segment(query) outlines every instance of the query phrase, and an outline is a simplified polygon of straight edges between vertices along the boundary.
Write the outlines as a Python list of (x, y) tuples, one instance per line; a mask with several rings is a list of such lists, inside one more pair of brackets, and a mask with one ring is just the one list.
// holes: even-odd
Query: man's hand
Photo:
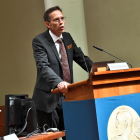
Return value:
[(57, 86), (59, 90), (63, 93), (67, 93), (68, 91), (68, 87), (66, 86), (70, 84), (66, 82), (60, 82)]

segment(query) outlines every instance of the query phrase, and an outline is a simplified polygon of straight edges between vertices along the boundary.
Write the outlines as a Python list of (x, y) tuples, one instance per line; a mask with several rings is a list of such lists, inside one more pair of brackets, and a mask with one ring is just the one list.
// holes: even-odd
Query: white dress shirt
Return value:
[(60, 44), (56, 41), (61, 38), (62, 39), (63, 38), (62, 33), (60, 37), (58, 37), (49, 30), (49, 32), (54, 42), (59, 55), (59, 56), (61, 60), (60, 48)]

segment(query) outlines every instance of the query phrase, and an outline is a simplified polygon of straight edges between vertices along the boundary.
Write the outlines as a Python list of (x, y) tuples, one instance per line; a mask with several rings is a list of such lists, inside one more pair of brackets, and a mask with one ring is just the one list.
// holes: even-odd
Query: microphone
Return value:
[(89, 73), (89, 71), (84, 57), (84, 54), (81, 48), (79, 46), (79, 48), (83, 55), (83, 59), (88, 73)]
[(96, 46), (92, 46), (95, 48), (108, 54), (118, 59), (119, 60), (123, 61), (124, 62), (125, 62), (130, 65), (131, 69), (132, 67), (133, 66), (129, 63), (113, 55), (108, 52), (107, 52), (104, 50)]

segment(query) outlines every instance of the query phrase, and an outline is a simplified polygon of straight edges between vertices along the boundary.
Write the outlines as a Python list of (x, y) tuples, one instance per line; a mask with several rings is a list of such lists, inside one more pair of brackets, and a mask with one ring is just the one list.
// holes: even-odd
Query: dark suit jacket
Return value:
[[(33, 47), (34, 57), (36, 62), (37, 72), (37, 76), (35, 88), (32, 99), (35, 101), (36, 108), (40, 110), (44, 111), (48, 113), (53, 111), (56, 107), (60, 96), (63, 94), (59, 94), (55, 95), (51, 93), (51, 89), (54, 89), (57, 85), (58, 84), (63, 81), (63, 76), (61, 62), (55, 45), (49, 33), (49, 29), (47, 31), (39, 35), (34, 38), (32, 43)], [(64, 45), (65, 45), (66, 50), (68, 58), (69, 67), (70, 67), (71, 80), (73, 83), (73, 60), (81, 66), (82, 68), (86, 70), (86, 68), (85, 64), (83, 60), (83, 54), (77, 46), (69, 33), (63, 32), (65, 33), (62, 33)], [(86, 56), (84, 56), (89, 70), (90, 71), (93, 62)]]

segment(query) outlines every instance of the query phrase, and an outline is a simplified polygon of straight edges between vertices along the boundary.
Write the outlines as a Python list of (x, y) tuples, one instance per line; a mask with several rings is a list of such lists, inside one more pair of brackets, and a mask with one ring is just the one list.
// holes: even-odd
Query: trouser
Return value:
[[(53, 112), (49, 113), (47, 113), (43, 111), (37, 109), (37, 111), (36, 109), (37, 115), (38, 127), (41, 128), (42, 132), (43, 131), (43, 127), (45, 124), (45, 129), (50, 128), (58, 128), (60, 131), (65, 130), (64, 126), (63, 113), (62, 106), (62, 102), (65, 98), (62, 96), (59, 100), (59, 102), (56, 108)], [(64, 140), (65, 140), (64, 136), (63, 139)]]

